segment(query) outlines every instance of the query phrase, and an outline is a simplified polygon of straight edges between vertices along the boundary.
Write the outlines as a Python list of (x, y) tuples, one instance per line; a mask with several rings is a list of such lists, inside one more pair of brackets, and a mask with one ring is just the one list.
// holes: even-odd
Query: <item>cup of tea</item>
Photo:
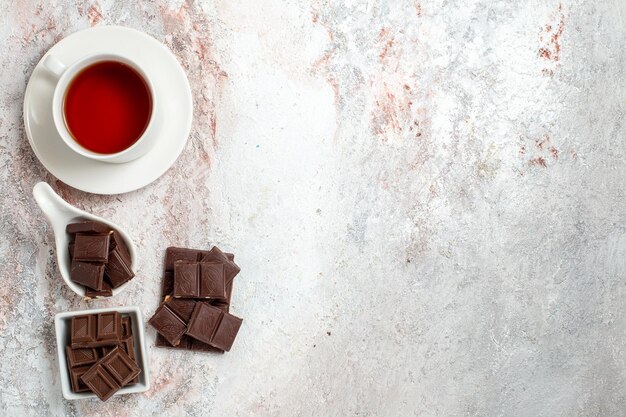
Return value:
[(90, 159), (111, 163), (122, 163), (131, 161), (144, 155), (154, 145), (156, 124), (156, 97), (152, 83), (146, 72), (137, 62), (128, 57), (116, 54), (104, 53), (89, 55), (67, 65), (54, 55), (48, 55), (42, 64), (56, 80), (52, 104), (52, 113), (55, 126), (60, 136), (67, 146), (75, 152)]

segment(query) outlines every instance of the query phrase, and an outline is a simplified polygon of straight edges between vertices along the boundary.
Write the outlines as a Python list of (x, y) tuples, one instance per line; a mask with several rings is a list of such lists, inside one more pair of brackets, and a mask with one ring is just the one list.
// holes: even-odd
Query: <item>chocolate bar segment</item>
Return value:
[(122, 329), (121, 320), (121, 315), (117, 312), (107, 313), (101, 313), (97, 315), (97, 341), (110, 342), (105, 344), (120, 343)]
[(84, 384), (103, 401), (107, 400), (117, 391), (121, 388), (115, 380), (103, 367), (98, 364), (91, 367), (81, 378)]
[(124, 338), (131, 337), (132, 335), (132, 322), (130, 317), (129, 316), (125, 316), (121, 318), (122, 333), (122, 337)]
[(89, 387), (82, 381), (82, 377), (91, 367), (91, 365), (87, 365), (69, 369), (70, 379), (71, 383), (72, 391), (76, 393), (87, 392), (91, 391)]
[(73, 348), (81, 347), (80, 344), (87, 344), (91, 342), (95, 339), (96, 331), (95, 329), (96, 325), (96, 319), (95, 315), (85, 315), (79, 316), (72, 317), (71, 324), (71, 343)]
[(220, 321), (223, 312), (217, 308), (211, 307), (203, 303), (198, 303), (195, 308), (191, 318), (188, 324), (187, 333), (189, 336), (208, 344), (212, 341), (213, 335)]
[(111, 374), (121, 387), (128, 385), (141, 371), (140, 370), (132, 358), (122, 349), (118, 347), (115, 349), (101, 360), (102, 366)]
[(72, 318), (71, 327), (71, 347), (74, 349), (78, 348), (97, 347), (113, 345), (119, 344), (121, 340), (121, 315), (117, 312), (107, 312), (93, 315), (76, 316)]
[(90, 298), (101, 298), (108, 297), (112, 296), (112, 288), (111, 286), (108, 282), (104, 281), (102, 283), (102, 289), (98, 291), (99, 290), (95, 290), (88, 286), (86, 286), (85, 291), (85, 297)]
[(98, 351), (94, 348), (81, 348), (73, 349), (67, 345), (66, 350), (67, 363), (69, 367), (72, 368), (85, 365), (89, 365), (95, 363), (98, 359)]
[(191, 317), (197, 301), (190, 299), (182, 299), (168, 298), (166, 303), (169, 308), (182, 320), (187, 323)]
[(226, 351), (230, 350), (243, 320), (224, 312), (218, 308), (209, 305), (205, 303), (198, 303), (195, 308), (188, 325), (186, 334), (200, 341)]
[(240, 327), (242, 323), (242, 319), (227, 313), (223, 313), (222, 318), (214, 333), (211, 343), (211, 345), (225, 351), (229, 351), (238, 333)]
[(157, 310), (149, 322), (156, 330), (160, 334), (172, 345), (175, 346), (179, 344), (182, 337), (185, 333), (186, 329), (186, 323), (168, 307), (167, 303), (163, 303)]
[(141, 370), (131, 358), (120, 347), (115, 347), (112, 351), (93, 365), (88, 371), (84, 373), (81, 379), (102, 401), (105, 401), (113, 395), (116, 391), (130, 383), (140, 374)]
[(183, 298), (209, 298), (226, 300), (224, 269), (223, 264), (211, 262), (197, 262), (191, 263), (183, 261), (176, 261), (174, 268), (174, 297)]
[(214, 246), (208, 253), (204, 253), (199, 257), (198, 262), (214, 262), (224, 264), (225, 282), (229, 284), (240, 271), (240, 269), (233, 261), (229, 260), (227, 256), (218, 248)]
[(93, 235), (78, 233), (76, 237), (73, 256), (73, 261), (98, 262), (105, 262), (108, 260), (109, 248), (109, 234)]
[(82, 262), (75, 259), (72, 260), (70, 271), (70, 279), (75, 282), (90, 288), (96, 291), (102, 291), (103, 287), (103, 280), (105, 268), (103, 263)]
[(104, 224), (99, 222), (91, 221), (85, 221), (83, 222), (74, 223), (66, 225), (66, 232), (69, 234), (84, 233), (101, 234), (105, 234), (110, 232), (111, 228)]
[(113, 288), (117, 288), (131, 279), (135, 276), (131, 268), (130, 258), (125, 255), (120, 247), (118, 246), (110, 252), (108, 260), (105, 267), (105, 274), (107, 279)]
[(115, 230), (113, 230), (110, 235), (110, 243), (109, 250), (110, 252), (116, 249), (119, 251), (124, 258), (130, 260), (130, 253), (126, 244), (120, 233)]

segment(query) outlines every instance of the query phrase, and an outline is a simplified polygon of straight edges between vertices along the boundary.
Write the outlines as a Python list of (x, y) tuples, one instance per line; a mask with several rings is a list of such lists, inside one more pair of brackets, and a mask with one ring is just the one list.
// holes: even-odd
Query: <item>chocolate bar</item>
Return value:
[(78, 233), (74, 242), (73, 259), (74, 261), (97, 262), (105, 263), (108, 259), (109, 249), (109, 234), (90, 235), (82, 233)]
[(120, 344), (121, 338), (121, 315), (117, 312), (106, 312), (97, 314), (72, 317), (71, 324), (71, 348), (97, 347)]
[(113, 395), (116, 391), (125, 386), (135, 379), (141, 372), (140, 368), (137, 365), (121, 348), (115, 347), (112, 351), (92, 365), (90, 369), (83, 374), (81, 378), (82, 382), (88, 387), (104, 402)]
[(206, 298), (226, 300), (224, 268), (223, 264), (212, 262), (199, 262), (177, 261), (174, 265), (174, 283), (173, 296), (179, 298)]
[[(178, 299), (172, 299), (174, 288), (174, 264), (179, 261), (197, 262), (208, 256), (209, 251), (173, 247), (169, 247), (166, 251), (164, 267), (164, 275), (161, 288), (162, 300), (165, 301), (170, 297), (171, 303)], [(157, 332), (155, 346), (181, 350), (186, 350), (221, 353), (224, 351), (186, 335), (181, 336), (178, 345), (174, 346), (168, 342), (164, 336)], [(228, 313), (233, 285), (233, 280), (225, 284), (226, 300), (219, 299), (203, 301), (223, 310)], [(228, 262), (232, 264), (238, 272), (239, 268), (234, 262), (234, 255), (230, 253), (224, 253)], [(189, 314), (189, 318), (196, 302), (188, 304), (192, 306)], [(216, 251), (213, 253), (222, 253)]]
[(188, 324), (186, 334), (200, 341), (225, 351), (229, 351), (235, 339), (241, 325), (242, 319), (225, 312), (218, 308), (209, 305), (205, 303), (197, 303)]

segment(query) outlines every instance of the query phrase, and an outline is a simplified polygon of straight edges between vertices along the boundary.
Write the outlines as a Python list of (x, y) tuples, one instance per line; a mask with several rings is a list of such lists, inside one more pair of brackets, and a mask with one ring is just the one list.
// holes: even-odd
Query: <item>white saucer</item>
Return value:
[[(34, 69), (25, 92), (23, 113), (26, 133), (34, 153), (49, 172), (68, 185), (84, 191), (99, 194), (117, 194), (132, 191), (145, 186), (160, 177), (177, 159), (185, 145), (191, 128), (193, 108), (191, 91), (185, 73), (175, 57), (167, 47), (148, 35), (133, 29), (116, 26), (100, 26), (77, 32), (63, 39), (50, 49)], [(99, 52), (109, 52), (130, 55), (147, 70), (158, 96), (159, 113), (164, 116), (159, 131), (155, 133), (160, 136), (151, 150), (145, 155), (131, 162), (120, 164), (103, 163), (80, 156), (67, 147), (55, 129), (52, 114), (52, 98), (55, 83), (41, 64), (48, 54), (52, 53), (63, 62), (69, 63), (86, 55)]]

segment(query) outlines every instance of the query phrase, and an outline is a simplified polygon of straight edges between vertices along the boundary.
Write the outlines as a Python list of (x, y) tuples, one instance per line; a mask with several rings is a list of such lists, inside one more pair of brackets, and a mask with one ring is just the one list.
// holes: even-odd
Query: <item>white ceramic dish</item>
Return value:
[[(77, 32), (63, 39), (50, 49), (34, 69), (25, 92), (23, 112), (26, 133), (30, 144), (36, 156), (49, 172), (68, 185), (81, 190), (97, 194), (118, 194), (135, 190), (147, 185), (161, 176), (177, 159), (185, 145), (191, 128), (193, 109), (191, 90), (184, 71), (170, 50), (164, 45), (146, 34), (133, 29), (116, 26), (99, 26)], [(131, 56), (146, 72), (154, 86), (155, 95), (159, 97), (157, 113), (162, 115), (154, 146), (143, 157), (121, 164), (112, 164), (83, 157), (70, 149), (63, 141), (56, 130), (51, 109), (55, 84), (54, 77), (43, 66), (43, 62), (50, 53), (63, 62), (73, 62), (85, 56), (99, 53), (107, 53)]]
[[(44, 182), (40, 182), (33, 187), (33, 195), (36, 201), (48, 219), (53, 229), (55, 240), (58, 267), (65, 282), (75, 293), (81, 296), (85, 296), (85, 287), (74, 282), (70, 278), (70, 268), (71, 264), (68, 247), (69, 241), (69, 236), (65, 230), (67, 224), (79, 221), (91, 220), (101, 222), (118, 231), (124, 240), (129, 251), (131, 259), (131, 268), (134, 272), (137, 264), (137, 251), (131, 239), (121, 227), (107, 220), (84, 211), (72, 206), (56, 194), (48, 184)], [(114, 296), (122, 291), (132, 280), (131, 280), (112, 290)]]
[(75, 393), (72, 391), (66, 355), (65, 348), (69, 343), (70, 339), (71, 318), (75, 316), (105, 312), (117, 311), (123, 315), (127, 315), (131, 317), (136, 361), (141, 370), (138, 383), (122, 388), (115, 393), (114, 396), (125, 394), (145, 392), (150, 389), (150, 372), (145, 343), (145, 335), (143, 327), (143, 318), (139, 307), (135, 306), (108, 308), (76, 311), (60, 313), (55, 316), (55, 327), (59, 368), (61, 380), (63, 396), (69, 400), (75, 400), (97, 398), (96, 394), (90, 393)]

